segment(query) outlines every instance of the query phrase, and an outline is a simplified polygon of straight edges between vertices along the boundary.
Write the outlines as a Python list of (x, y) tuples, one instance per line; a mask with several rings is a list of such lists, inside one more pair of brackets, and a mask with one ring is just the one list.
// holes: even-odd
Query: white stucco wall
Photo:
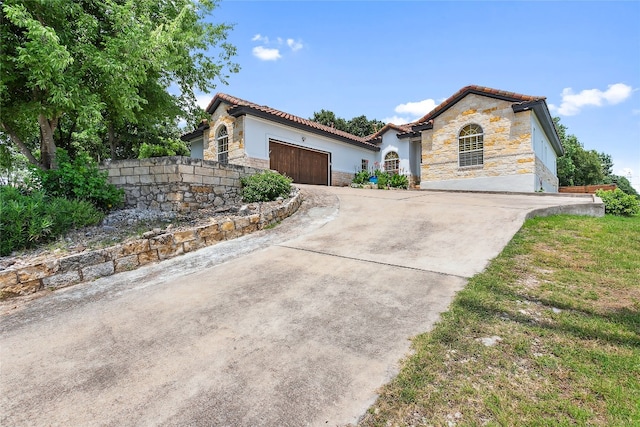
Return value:
[(410, 144), (408, 139), (397, 139), (397, 131), (389, 128), (382, 136), (382, 142), (380, 146), (381, 150), (378, 154), (377, 160), (380, 164), (380, 169), (383, 169), (384, 165), (384, 160), (387, 153), (394, 151), (398, 153), (399, 159), (399, 165), (400, 173), (407, 175), (411, 175), (410, 152)]
[(247, 156), (260, 159), (269, 160), (269, 138), (291, 144), (331, 153), (332, 172), (342, 172), (352, 174), (360, 170), (362, 159), (367, 159), (371, 168), (377, 159), (379, 153), (304, 131), (255, 117), (247, 115), (245, 119), (245, 148)]
[(458, 190), (481, 191), (498, 191), (521, 192), (531, 192), (534, 187), (536, 179), (535, 174), (520, 174), (516, 175), (487, 177), (482, 177), (434, 181), (420, 181), (420, 189)]

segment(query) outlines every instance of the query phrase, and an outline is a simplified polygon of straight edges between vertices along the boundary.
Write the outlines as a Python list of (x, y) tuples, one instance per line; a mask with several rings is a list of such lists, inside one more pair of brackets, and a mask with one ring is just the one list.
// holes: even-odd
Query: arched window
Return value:
[(384, 164), (384, 169), (385, 171), (393, 174), (397, 174), (399, 170), (399, 157), (397, 153), (392, 151), (385, 155)]
[(227, 130), (225, 126), (221, 126), (218, 131), (216, 137), (218, 152), (218, 162), (225, 164), (229, 163), (228, 162), (228, 135)]
[(483, 130), (479, 125), (471, 124), (464, 127), (459, 134), (459, 166), (462, 167), (483, 165)]

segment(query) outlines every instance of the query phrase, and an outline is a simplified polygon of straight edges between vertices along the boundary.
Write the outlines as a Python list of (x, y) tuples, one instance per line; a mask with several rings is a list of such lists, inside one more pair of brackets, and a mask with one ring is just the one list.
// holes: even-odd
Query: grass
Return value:
[[(559, 216), (529, 220), (485, 271), (473, 277), (432, 331), (414, 338), (412, 355), (405, 360), (398, 376), (380, 391), (380, 396), (359, 425), (364, 426), (514, 426), (640, 426), (640, 217), (622, 218), (607, 215), (603, 218)], [(493, 336), (502, 338), (493, 346), (486, 346), (478, 339)]]

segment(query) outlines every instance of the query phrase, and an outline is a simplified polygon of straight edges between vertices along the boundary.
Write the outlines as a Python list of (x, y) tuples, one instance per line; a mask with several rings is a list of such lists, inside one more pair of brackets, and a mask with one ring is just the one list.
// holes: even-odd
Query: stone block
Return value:
[(48, 276), (55, 274), (59, 270), (59, 266), (58, 262), (54, 262), (52, 261), (22, 268), (17, 271), (17, 278), (20, 283), (25, 283), (41, 279)]
[(253, 214), (248, 217), (248, 218), (251, 224), (256, 224), (260, 222), (260, 215), (258, 214)]
[(151, 166), (149, 169), (150, 174), (155, 175), (164, 174), (165, 172), (165, 166), (159, 165), (153, 165), (155, 166)]
[(219, 234), (219, 228), (217, 223), (214, 223), (209, 225), (197, 227), (196, 229), (196, 233), (199, 237), (203, 238), (215, 236)]
[(247, 217), (242, 217), (244, 218), (239, 218), (235, 219), (235, 228), (238, 229), (243, 229), (249, 226), (250, 222), (250, 219)]
[(18, 284), (18, 280), (17, 271), (13, 270), (9, 271), (4, 271), (0, 272), (0, 289), (6, 287), (10, 286), (14, 286)]
[(139, 265), (144, 265), (153, 262), (158, 261), (159, 257), (158, 258), (158, 253), (156, 249), (153, 249), (146, 252), (139, 253), (138, 255), (138, 259)]
[(206, 243), (205, 240), (201, 239), (197, 239), (197, 240), (188, 241), (183, 243), (184, 250), (185, 254), (186, 252), (190, 252), (206, 247)]
[(193, 175), (194, 173), (194, 166), (186, 165), (178, 165), (178, 173), (186, 175)]
[(139, 265), (138, 256), (137, 254), (131, 254), (133, 255), (126, 256), (115, 260), (115, 272), (119, 272), (128, 271), (135, 269)]
[(105, 262), (111, 256), (106, 250), (96, 250), (94, 251), (89, 251), (68, 256), (59, 260), (60, 268), (60, 272), (67, 272), (73, 270), (79, 270), (85, 267)]
[(82, 279), (78, 271), (70, 271), (63, 273), (54, 275), (42, 279), (43, 286), (49, 288), (60, 288), (73, 285), (81, 282)]
[(8, 298), (23, 295), (34, 293), (41, 289), (42, 289), (42, 284), (40, 279), (18, 284), (10, 286), (0, 289), (0, 299)]
[(114, 261), (108, 261), (98, 264), (89, 266), (82, 269), (82, 277), (84, 281), (89, 281), (94, 280), (98, 278), (108, 276), (114, 274)]
[(155, 179), (153, 175), (140, 175), (139, 179), (141, 184), (151, 184), (155, 183)]
[(120, 169), (118, 168), (109, 168), (108, 171), (108, 177), (113, 177), (120, 176)]
[(136, 240), (122, 244), (120, 249), (118, 258), (135, 254), (138, 254), (150, 250), (149, 239), (140, 239)]
[(196, 235), (194, 230), (185, 230), (187, 231), (182, 231), (174, 233), (173, 236), (174, 242), (177, 244), (185, 242), (194, 240), (196, 239)]
[(202, 176), (202, 182), (203, 184), (214, 185), (220, 185), (220, 177), (214, 176)]
[(174, 257), (180, 255), (184, 253), (184, 249), (182, 244), (176, 245), (171, 244), (159, 247), (158, 248), (158, 256), (160, 260), (162, 260)]
[(132, 176), (134, 173), (134, 168), (132, 167), (121, 167), (120, 170), (120, 175), (123, 176)]
[(229, 219), (225, 219), (220, 225), (220, 230), (223, 232), (229, 232), (235, 229), (235, 225), (233, 221)]
[(164, 234), (157, 236), (154, 237), (149, 240), (150, 249), (158, 249), (158, 248), (173, 244), (173, 235), (169, 233), (165, 234)]
[(126, 184), (138, 184), (140, 183), (140, 179), (139, 176), (135, 175), (131, 176), (126, 176)]
[(147, 166), (140, 166), (134, 168), (134, 174), (139, 175), (149, 175), (150, 173), (150, 168)]
[(202, 184), (203, 180), (203, 176), (202, 175), (184, 174), (183, 175), (183, 182), (188, 183), (195, 183)]

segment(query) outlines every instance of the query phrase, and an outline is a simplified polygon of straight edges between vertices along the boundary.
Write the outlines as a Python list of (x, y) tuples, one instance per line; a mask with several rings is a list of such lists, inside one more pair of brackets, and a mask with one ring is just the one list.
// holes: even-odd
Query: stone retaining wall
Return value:
[(170, 258), (227, 240), (242, 236), (278, 222), (296, 212), (303, 199), (298, 191), (294, 197), (273, 208), (259, 214), (229, 217), (187, 230), (173, 232), (147, 233), (140, 239), (126, 242), (109, 248), (87, 251), (55, 259), (49, 259), (33, 265), (23, 266), (0, 271), (0, 299), (8, 298), (31, 293), (47, 288), (56, 289), (134, 269), (153, 262)]
[(188, 212), (213, 205), (217, 207), (236, 203), (240, 200), (241, 178), (261, 172), (263, 170), (250, 167), (230, 164), (221, 164), (217, 162), (178, 156), (154, 158), (112, 161), (101, 166), (102, 169), (107, 171), (110, 182), (125, 191), (125, 206), (130, 207), (168, 211)]

